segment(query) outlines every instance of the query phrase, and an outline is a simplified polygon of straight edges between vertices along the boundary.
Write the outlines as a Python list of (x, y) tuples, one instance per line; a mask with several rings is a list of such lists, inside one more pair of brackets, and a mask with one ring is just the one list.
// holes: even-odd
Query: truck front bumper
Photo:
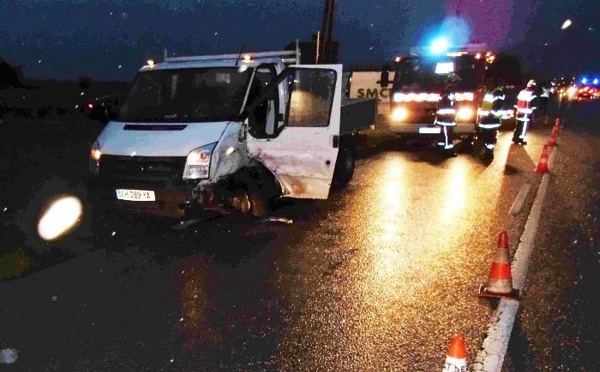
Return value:
[[(112, 206), (119, 211), (127, 213), (149, 215), (173, 218), (182, 218), (192, 215), (196, 215), (214, 209), (218, 204), (213, 184), (200, 185), (196, 182), (177, 185), (169, 185), (140, 182), (124, 182), (95, 179), (94, 192), (106, 206)], [(153, 200), (123, 200), (118, 197), (121, 190), (138, 191), (146, 195), (151, 195)]]
[[(442, 127), (431, 123), (421, 122), (413, 123), (398, 123), (390, 122), (387, 127), (390, 132), (398, 134), (423, 135), (438, 135), (442, 133)], [(477, 126), (474, 122), (472, 123), (458, 123), (453, 128), (454, 133), (458, 135), (468, 135), (475, 134)]]

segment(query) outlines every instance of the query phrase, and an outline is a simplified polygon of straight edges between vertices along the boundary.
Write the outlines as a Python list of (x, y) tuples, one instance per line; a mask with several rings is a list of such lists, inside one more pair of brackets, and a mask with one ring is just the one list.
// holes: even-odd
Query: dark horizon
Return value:
[[(98, 0), (7, 0), (0, 2), (0, 37), (3, 41), (0, 57), (12, 64), (24, 66), (24, 76), (34, 79), (73, 80), (85, 75), (96, 81), (129, 81), (148, 58), (161, 59), (165, 47), (172, 55), (217, 54), (240, 50), (249, 51), (278, 50), (297, 39), (308, 42), (321, 25), (324, 0), (292, 0), (284, 3), (267, 0), (205, 0), (201, 3), (189, 0)], [(536, 1), (503, 0), (488, 4), (473, 0), (448, 0), (446, 4), (433, 0), (419, 2), (399, 1), (389, 4), (367, 4), (358, 0), (347, 0), (337, 4), (333, 36), (340, 44), (340, 62), (348, 66), (375, 64), (391, 60), (397, 55), (407, 53), (410, 47), (430, 42), (444, 20), (457, 14), (469, 27), (471, 40), (486, 42), (493, 50), (518, 55), (527, 73), (560, 75), (595, 74), (600, 70), (595, 56), (600, 53), (592, 14), (600, 14), (600, 2), (577, 0), (566, 4), (560, 0)], [(573, 25), (565, 30), (559, 29), (565, 19), (573, 19)]]

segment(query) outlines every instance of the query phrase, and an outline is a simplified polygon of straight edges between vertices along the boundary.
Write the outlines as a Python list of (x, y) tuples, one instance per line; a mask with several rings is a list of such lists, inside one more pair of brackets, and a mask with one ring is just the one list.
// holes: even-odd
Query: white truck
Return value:
[[(380, 69), (376, 70), (374, 69), (370, 70), (356, 70), (344, 73), (347, 80), (346, 87), (346, 96), (349, 98), (373, 98), (378, 100), (378, 115), (387, 117), (390, 113), (391, 101), (391, 87), (383, 88), (381, 85), (380, 81), (382, 70)], [(393, 82), (394, 76), (394, 72), (393, 71), (389, 73), (389, 80)]]
[(327, 199), (332, 186), (346, 184), (353, 175), (355, 163), (355, 140), (359, 131), (370, 126), (376, 117), (377, 101), (373, 99), (343, 99), (342, 94), (342, 65), (301, 65), (299, 47), (295, 50), (239, 54), (181, 57), (166, 57), (159, 63), (149, 62), (139, 70), (117, 118), (108, 123), (92, 146), (90, 153), (91, 182), (97, 192), (108, 198), (108, 202), (137, 212), (179, 218), (208, 210), (228, 212), (235, 210), (258, 217), (268, 212), (269, 202), (280, 197), (318, 199)]

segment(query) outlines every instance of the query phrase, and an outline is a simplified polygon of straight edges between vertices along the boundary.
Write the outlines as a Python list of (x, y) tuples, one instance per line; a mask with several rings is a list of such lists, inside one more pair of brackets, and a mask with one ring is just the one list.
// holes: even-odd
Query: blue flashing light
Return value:
[(587, 80), (588, 82), (587, 77), (586, 79), (585, 77), (581, 79), (581, 83), (585, 85), (586, 83), (587, 85)]
[(599, 79), (597, 78), (596, 78), (593, 80), (593, 84), (596, 85), (600, 84), (599, 83)]
[(435, 40), (434, 40), (432, 44), (431, 45), (431, 51), (435, 54), (441, 54), (445, 52), (449, 47), (449, 44), (447, 39), (443, 38), (439, 38)]

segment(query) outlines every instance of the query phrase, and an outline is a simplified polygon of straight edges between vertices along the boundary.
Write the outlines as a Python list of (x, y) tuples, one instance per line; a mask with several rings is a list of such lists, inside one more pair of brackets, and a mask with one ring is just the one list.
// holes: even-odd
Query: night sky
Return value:
[[(174, 55), (226, 53), (246, 51), (279, 50), (295, 39), (308, 40), (321, 26), (325, 0), (9, 0), (0, 0), (0, 57), (15, 65), (23, 65), (26, 76), (39, 78), (74, 79), (83, 75), (99, 80), (130, 80), (147, 58), (160, 58), (165, 47)], [(338, 0), (333, 36), (340, 42), (340, 62), (349, 65), (379, 64), (399, 54), (407, 53), (411, 46), (427, 43), (438, 31), (445, 18), (458, 14), (469, 27), (471, 40), (486, 42), (495, 50), (518, 54), (529, 71), (560, 74), (600, 73), (599, 57), (600, 1), (591, 0)], [(565, 19), (572, 19), (573, 25), (564, 31), (559, 28)]]

